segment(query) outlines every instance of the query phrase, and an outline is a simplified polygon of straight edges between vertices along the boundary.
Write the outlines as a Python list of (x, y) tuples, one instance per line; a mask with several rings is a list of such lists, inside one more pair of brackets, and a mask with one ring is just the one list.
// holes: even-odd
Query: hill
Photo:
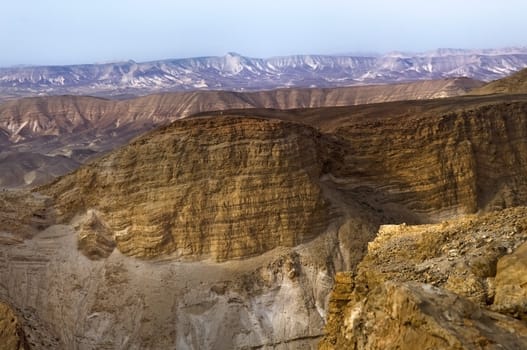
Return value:
[(518, 72), (511, 75), (505, 78), (493, 81), (479, 88), (477, 88), (471, 91), (470, 94), (516, 94), (527, 93), (527, 69), (523, 69)]

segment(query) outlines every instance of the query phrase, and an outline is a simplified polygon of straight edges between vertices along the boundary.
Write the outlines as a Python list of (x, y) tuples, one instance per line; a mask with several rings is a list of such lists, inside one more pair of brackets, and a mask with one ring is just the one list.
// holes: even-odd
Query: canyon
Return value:
[[(2, 147), (13, 154), (32, 153), (69, 159), (72, 163), (62, 168), (43, 160), (42, 181), (21, 181), (15, 171), (31, 179), (31, 163), (14, 170), (0, 194), (0, 333), (9, 349), (259, 349), (382, 349), (386, 348), (425, 349), (525, 348), (527, 344), (525, 273), (527, 182), (527, 97), (520, 74), (482, 87), (478, 84), (449, 95), (443, 94), (445, 85), (451, 91), (452, 81), (427, 82), (432, 94), (417, 96), (427, 90), (424, 82), (386, 87), (357, 88), (240, 93), (202, 92), (209, 95), (166, 94), (121, 101), (69, 96), (24, 99), (0, 104)], [(185, 96), (193, 102), (171, 102)], [(503, 92), (495, 84), (513, 86)]]

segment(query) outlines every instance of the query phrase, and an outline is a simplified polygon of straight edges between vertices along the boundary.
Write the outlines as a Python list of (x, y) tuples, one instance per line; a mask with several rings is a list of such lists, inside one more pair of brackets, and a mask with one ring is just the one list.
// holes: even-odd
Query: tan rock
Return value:
[[(481, 215), (472, 215), (438, 224), (420, 225), (387, 225), (380, 228), (378, 235), (368, 246), (368, 253), (359, 265), (356, 273), (341, 273), (336, 276), (334, 290), (329, 302), (326, 336), (321, 344), (322, 349), (393, 349), (495, 349), (498, 343), (507, 349), (520, 349), (527, 346), (527, 326), (509, 316), (523, 316), (527, 315), (526, 273), (525, 269), (527, 232), (527, 207), (518, 207)], [(509, 250), (514, 253), (506, 255)]]
[(119, 250), (128, 256), (153, 257), (170, 253), (193, 259), (213, 257), (216, 261), (257, 255), (279, 246), (294, 246), (312, 239), (325, 230), (332, 215), (319, 183), (324, 160), (323, 136), (309, 127), (276, 120), (227, 117), (223, 118), (203, 118), (180, 121), (142, 137), (129, 145), (101, 159), (86, 166), (43, 189), (44, 193), (54, 196), (66, 222), (76, 214), (84, 215), (91, 210), (97, 210), (97, 225), (88, 225), (93, 232), (96, 226), (106, 229), (97, 236), (79, 233), (84, 240), (97, 241), (96, 237), (113, 237)]
[(92, 210), (87, 213), (85, 217), (78, 227), (78, 249), (91, 259), (107, 258), (113, 251), (116, 245), (115, 241), (113, 239), (111, 231), (100, 221), (96, 213)]
[(516, 249), (513, 253), (500, 258), (497, 265), (497, 273), (495, 279), (495, 288), (494, 309), (502, 312), (506, 312), (523, 319), (527, 321), (527, 243), (523, 243), (520, 247)]
[[(424, 284), (413, 282), (403, 283), (385, 282), (372, 290), (366, 298), (355, 303), (351, 302), (344, 308), (339, 329), (333, 339), (326, 338), (319, 349), (355, 349), (359, 350), (388, 349), (415, 350), (438, 349), (522, 349), (527, 347), (527, 326), (512, 318), (483, 309), (467, 299), (443, 289)], [(334, 325), (330, 318), (328, 328)]]
[(21, 326), (20, 326), (18, 318), (13, 311), (7, 304), (0, 302), (0, 349), (5, 350), (24, 350), (28, 349), (28, 345), (23, 331)]

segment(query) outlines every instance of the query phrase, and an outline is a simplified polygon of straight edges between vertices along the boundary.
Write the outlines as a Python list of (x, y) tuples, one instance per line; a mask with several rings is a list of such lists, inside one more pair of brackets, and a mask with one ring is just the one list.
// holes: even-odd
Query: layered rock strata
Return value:
[[(331, 172), (335, 180), (355, 198), (363, 200), (373, 207), (398, 215), (400, 222), (424, 223), (444, 220), (456, 215), (499, 209), (527, 203), (527, 179), (524, 175), (527, 170), (527, 104), (523, 102), (491, 104), (446, 112), (444, 105), (436, 106), (437, 110), (425, 111), (411, 111), (413, 105), (395, 106), (393, 110), (377, 115), (374, 109), (363, 111), (365, 115), (353, 116), (353, 110), (345, 111), (334, 119), (340, 120), (340, 126), (330, 130), (347, 144), (343, 163)], [(329, 121), (319, 121), (320, 128), (327, 128)]]
[[(326, 299), (336, 271), (354, 270), (381, 223), (430, 222), (478, 210), (489, 211), (525, 203), (527, 194), (524, 177), (526, 160), (525, 101), (503, 102), (459, 99), (459, 107), (443, 102), (410, 102), (377, 106), (299, 111), (265, 111), (266, 116), (301, 119), (314, 127), (278, 120), (267, 120), (230, 113), (179, 121), (142, 137), (39, 190), (51, 199), (34, 194), (0, 202), (0, 207), (41, 200), (55, 208), (45, 214), (42, 228), (27, 234), (22, 231), (33, 229), (33, 215), (27, 214), (28, 224), (0, 244), (0, 298), (32, 311), (57, 334), (57, 348), (215, 348), (311, 348), (318, 342), (326, 315)], [(358, 344), (377, 344), (362, 330), (378, 322), (386, 335), (405, 334), (401, 339), (415, 339), (414, 325), (421, 335), (438, 334), (446, 340), (425, 340), (425, 344), (470, 346), (481, 339), (481, 343), (506, 342), (516, 347), (523, 344), (521, 337), (511, 338), (510, 329), (524, 332), (512, 318), (523, 318), (523, 290), (506, 277), (512, 269), (521, 272), (522, 246), (525, 241), (525, 208), (515, 208), (496, 214), (425, 226), (383, 226), (358, 270), (347, 275), (349, 285), (336, 284), (344, 291), (330, 302), (330, 346), (352, 346), (353, 339), (361, 339)], [(451, 312), (448, 317), (459, 322), (450, 327), (438, 310), (458, 306), (462, 313)], [(410, 310), (410, 327), (399, 327), (397, 320), (407, 321), (405, 310)], [(457, 324), (474, 325), (462, 337)], [(349, 321), (357, 303), (364, 306), (353, 320)], [(391, 320), (382, 319), (392, 308), (396, 309)], [(339, 328), (342, 321), (358, 327)], [(505, 256), (518, 256), (507, 262)]]
[(477, 81), (460, 78), (387, 85), (375, 85), (343, 88), (323, 89), (318, 88), (308, 89), (281, 89), (253, 92), (211, 91), (199, 91), (159, 94), (124, 100), (112, 100), (83, 96), (56, 96), (28, 98), (0, 103), (0, 144), (4, 142), (23, 143), (42, 136), (59, 137), (69, 133), (84, 134), (92, 132), (93, 136), (104, 134), (110, 131), (122, 133), (130, 130), (141, 129), (145, 126), (158, 125), (189, 116), (197, 113), (242, 108), (262, 108), (285, 109), (342, 106), (404, 100), (414, 100), (456, 96), (464, 94), (470, 87), (480, 85)]
[[(170, 253), (194, 259), (211, 257), (217, 260), (240, 258), (259, 254), (279, 246), (295, 246), (315, 237), (326, 229), (332, 212), (318, 182), (324, 168), (324, 157), (321, 153), (323, 136), (309, 127), (280, 121), (230, 117), (212, 119), (208, 118), (180, 121), (151, 133), (115, 152), (40, 190), (55, 197), (63, 221), (67, 222), (76, 215), (97, 216), (98, 225), (81, 225), (80, 234), (84, 241), (88, 235), (86, 227), (93, 231), (95, 226), (106, 227), (112, 234), (102, 234), (114, 240), (118, 249), (127, 256), (152, 257)], [(90, 239), (92, 243), (110, 247), (104, 240)]]
[[(0, 241), (0, 300), (8, 300), (23, 316), (22, 330), (29, 336), (29, 349), (163, 349), (167, 348), (198, 349), (315, 349), (322, 334), (328, 297), (335, 271), (352, 268), (362, 256), (363, 250), (375, 231), (375, 215), (356, 204), (349, 207), (343, 218), (332, 219), (326, 231), (318, 236), (294, 247), (278, 247), (259, 255), (241, 260), (235, 259), (219, 263), (208, 260), (182, 262), (176, 254), (163, 255), (147, 259), (135, 259), (121, 254), (112, 244), (110, 228), (101, 221), (102, 213), (93, 209), (75, 218), (72, 225), (51, 225), (44, 230), (27, 236), (23, 232), (9, 234), (17, 240)], [(10, 204), (23, 205), (32, 194), (10, 196)]]

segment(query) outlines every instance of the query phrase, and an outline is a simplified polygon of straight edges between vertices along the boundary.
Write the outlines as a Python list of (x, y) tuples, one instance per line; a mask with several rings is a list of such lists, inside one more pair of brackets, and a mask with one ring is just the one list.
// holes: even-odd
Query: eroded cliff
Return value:
[[(204, 118), (180, 121), (156, 131), (40, 190), (56, 198), (58, 207), (66, 222), (76, 215), (85, 216), (89, 210), (90, 220), (98, 220), (101, 233), (104, 225), (112, 234), (107, 236), (114, 240), (119, 250), (126, 255), (142, 257), (153, 257), (168, 253), (174, 253), (194, 259), (210, 257), (221, 260), (246, 257), (259, 254), (279, 246), (295, 246), (315, 237), (327, 228), (331, 214), (329, 202), (325, 198), (318, 182), (324, 167), (323, 143), (324, 136), (308, 127), (288, 122), (229, 117), (212, 119)], [(87, 225), (80, 223), (82, 236)]]

